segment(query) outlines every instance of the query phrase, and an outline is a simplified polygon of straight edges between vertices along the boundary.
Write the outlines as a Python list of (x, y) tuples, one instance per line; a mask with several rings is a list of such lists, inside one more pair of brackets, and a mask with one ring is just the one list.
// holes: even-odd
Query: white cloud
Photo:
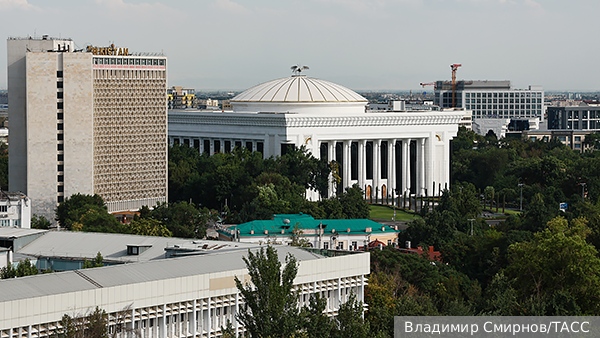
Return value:
[(10, 10), (12, 9), (33, 10), (39, 10), (39, 8), (35, 6), (28, 3), (27, 0), (0, 0), (0, 11)]
[(251, 11), (250, 10), (243, 6), (233, 1), (227, 0), (217, 0), (216, 3), (216, 7), (227, 12), (229, 12), (237, 14), (247, 14)]
[(96, 0), (96, 3), (114, 13), (125, 15), (137, 14), (147, 16), (149, 15), (159, 17), (168, 18), (173, 15), (177, 16), (186, 13), (179, 10), (157, 2), (153, 4), (147, 3), (134, 4), (128, 3), (122, 0)]
[(541, 10), (543, 9), (541, 5), (538, 3), (532, 0), (525, 0), (525, 5), (532, 8), (537, 10)]

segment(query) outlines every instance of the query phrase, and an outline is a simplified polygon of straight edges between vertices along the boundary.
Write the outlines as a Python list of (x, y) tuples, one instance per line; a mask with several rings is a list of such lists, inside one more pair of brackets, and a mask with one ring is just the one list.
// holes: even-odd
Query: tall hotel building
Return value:
[[(471, 110), (473, 119), (490, 118), (521, 119), (538, 118), (543, 120), (544, 104), (544, 92), (541, 86), (531, 86), (527, 89), (519, 90), (512, 87), (510, 81), (489, 81), (456, 81), (456, 89), (455, 106), (469, 110)], [(434, 104), (444, 108), (448, 108), (452, 107), (452, 86), (450, 82), (446, 81), (437, 81), (435, 89)]]
[(166, 57), (161, 55), (130, 54), (127, 48), (105, 47), (90, 47), (76, 51), (74, 42), (70, 39), (43, 38), (11, 38), (7, 39), (10, 137), (9, 146), (9, 186), (11, 191), (22, 191), (32, 199), (33, 213), (53, 219), (56, 205), (73, 194), (98, 194), (102, 196), (110, 212), (136, 210), (144, 205), (154, 205), (167, 200), (167, 105), (166, 88), (167, 84)]

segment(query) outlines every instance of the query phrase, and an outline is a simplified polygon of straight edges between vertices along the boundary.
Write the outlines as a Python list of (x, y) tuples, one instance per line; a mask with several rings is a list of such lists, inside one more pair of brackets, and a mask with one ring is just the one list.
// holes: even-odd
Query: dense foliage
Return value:
[[(185, 202), (157, 204), (152, 210), (146, 206), (140, 208), (140, 216), (135, 218), (130, 224), (122, 224), (114, 216), (109, 214), (101, 197), (97, 195), (92, 196), (79, 194), (75, 194), (65, 199), (56, 209), (56, 218), (62, 228), (75, 231), (134, 234), (139, 235), (190, 238), (203, 238), (206, 234), (207, 222), (216, 220), (216, 214), (206, 208), (198, 209), (193, 204)], [(43, 220), (37, 219), (36, 224), (44, 224)]]
[(244, 303), (236, 315), (236, 320), (247, 329), (246, 336), (251, 338), (268, 337), (348, 337), (365, 338), (369, 336), (369, 325), (362, 319), (363, 303), (356, 300), (355, 296), (351, 295), (346, 303), (342, 304), (335, 319), (330, 318), (324, 313), (326, 301), (317, 294), (310, 295), (309, 304), (301, 309), (298, 306), (298, 294), (294, 289), (293, 285), (298, 269), (298, 263), (294, 257), (289, 254), (285, 259), (285, 265), (283, 269), (276, 250), (271, 245), (254, 252), (248, 251), (248, 256), (244, 258), (251, 281), (241, 281), (236, 276), (235, 281)]
[[(600, 163), (598, 137), (588, 139), (593, 150), (582, 153), (569, 149), (557, 141), (497, 140), (492, 134), (483, 137), (462, 129), (453, 142), (453, 184), (451, 190), (446, 190), (432, 211), (423, 213), (423, 219), (414, 221), (399, 236), (399, 243), (412, 242), (412, 247), (433, 245), (442, 255), (442, 262), (431, 262), (425, 257), (403, 254), (391, 248), (372, 252), (372, 271), (364, 300), (370, 305), (366, 316), (374, 335), (393, 337), (393, 315), (490, 315), (519, 316), (600, 315), (600, 260), (598, 253), (600, 242), (600, 183), (596, 169)], [(520, 188), (523, 187), (523, 213), (511, 214), (506, 221), (491, 227), (481, 218), (482, 206), (490, 212), (500, 210), (505, 206), (520, 209)], [(569, 203), (566, 212), (559, 211), (560, 202)]]
[[(264, 159), (260, 152), (251, 152), (244, 148), (236, 148), (232, 153), (218, 153), (211, 156), (199, 153), (197, 149), (184, 145), (175, 145), (169, 149), (169, 197), (172, 202), (181, 201), (189, 201), (208, 208), (222, 211), (226, 214), (227, 222), (240, 223), (258, 219), (270, 219), (273, 214), (296, 213), (303, 212), (317, 218), (367, 218), (369, 214), (369, 207), (363, 197), (363, 191), (357, 186), (346, 189), (334, 198), (326, 198), (331, 170), (327, 161), (317, 159), (308, 153), (305, 148), (291, 149), (283, 156)], [(319, 192), (322, 200), (313, 202), (306, 200), (307, 189)]]

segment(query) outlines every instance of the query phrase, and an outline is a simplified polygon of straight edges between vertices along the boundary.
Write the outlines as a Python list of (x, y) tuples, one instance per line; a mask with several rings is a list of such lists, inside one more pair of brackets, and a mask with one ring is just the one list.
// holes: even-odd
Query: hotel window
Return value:
[(7, 207), (6, 205), (2, 205), (1, 207), (0, 205), (0, 212), (6, 213), (7, 211)]
[(63, 76), (63, 71), (57, 71), (57, 76), (58, 78), (62, 78)]
[(63, 88), (63, 83), (64, 82), (60, 81), (58, 82), (57, 83), (57, 88), (59, 89)]
[(63, 92), (57, 92), (57, 99), (63, 99)]

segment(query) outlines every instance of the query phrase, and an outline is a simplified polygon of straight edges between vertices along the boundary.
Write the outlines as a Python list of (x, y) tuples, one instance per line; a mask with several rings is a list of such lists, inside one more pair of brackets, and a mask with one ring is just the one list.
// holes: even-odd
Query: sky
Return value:
[[(0, 30), (5, 38), (47, 35), (73, 39), (78, 49), (89, 45), (126, 47), (131, 52), (163, 52), (168, 58), (168, 86), (182, 86), (205, 90), (243, 90), (263, 82), (292, 75), (289, 67), (298, 64), (310, 66), (305, 75), (334, 82), (355, 90), (423, 90), (419, 83), (451, 79), (450, 64), (460, 63), (456, 78), (468, 80), (511, 80), (515, 88), (526, 88), (530, 85), (541, 85), (546, 91), (600, 91), (600, 48), (597, 15), (600, 11), (600, 1), (592, 0), (261, 0), (0, 0)], [(6, 61), (6, 42), (0, 45), (0, 88), (7, 88)]]

